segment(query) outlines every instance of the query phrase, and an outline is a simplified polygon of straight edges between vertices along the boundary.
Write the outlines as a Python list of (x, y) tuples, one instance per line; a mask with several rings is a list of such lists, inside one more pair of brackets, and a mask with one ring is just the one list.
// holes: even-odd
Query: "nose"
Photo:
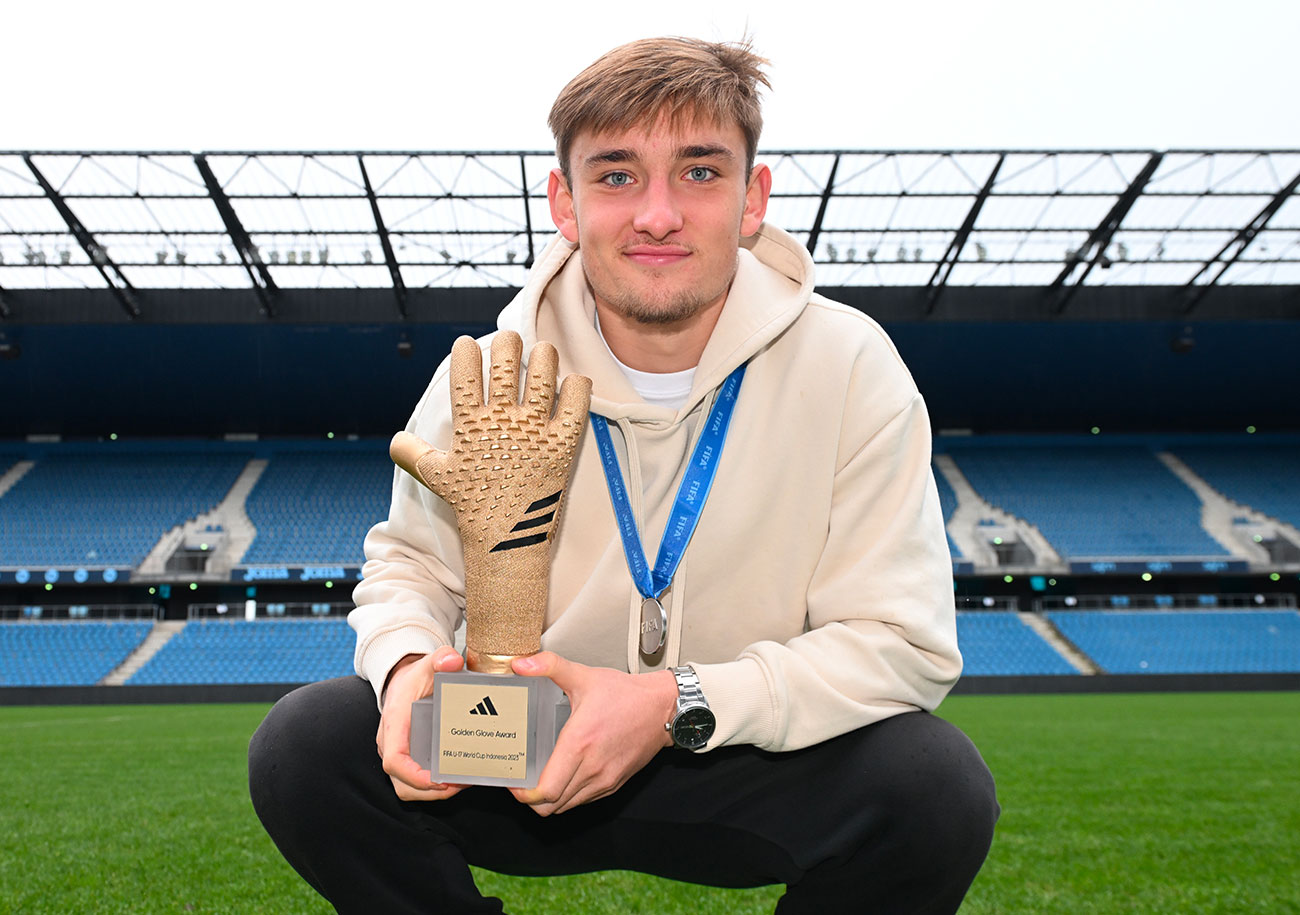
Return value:
[(638, 202), (638, 207), (633, 220), (633, 227), (637, 232), (646, 234), (657, 239), (663, 239), (682, 228), (683, 222), (681, 210), (668, 181), (651, 180)]

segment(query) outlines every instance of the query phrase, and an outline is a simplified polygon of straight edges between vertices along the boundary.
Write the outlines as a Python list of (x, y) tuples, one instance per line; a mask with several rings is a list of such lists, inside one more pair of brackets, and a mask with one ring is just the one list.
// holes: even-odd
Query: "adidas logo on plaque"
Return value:
[(499, 713), (493, 704), (490, 696), (485, 696), (476, 706), (469, 711), (470, 715), (498, 716)]

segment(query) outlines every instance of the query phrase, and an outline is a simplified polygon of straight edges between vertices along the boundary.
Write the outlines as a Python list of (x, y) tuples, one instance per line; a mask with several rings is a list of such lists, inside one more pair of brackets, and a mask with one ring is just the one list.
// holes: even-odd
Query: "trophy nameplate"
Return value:
[(430, 771), (433, 781), (449, 784), (534, 788), (571, 710), (567, 695), (549, 678), (468, 672), (435, 674), (433, 695), (413, 703), (411, 725), (411, 758)]

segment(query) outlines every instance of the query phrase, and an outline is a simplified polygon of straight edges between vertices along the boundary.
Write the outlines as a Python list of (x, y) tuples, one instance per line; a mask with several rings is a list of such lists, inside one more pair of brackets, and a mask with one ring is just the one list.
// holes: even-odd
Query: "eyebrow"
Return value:
[[(717, 159), (733, 161), (737, 158), (727, 146), (712, 144), (694, 144), (679, 148), (676, 153), (677, 159)], [(600, 151), (583, 160), (584, 167), (592, 167), (609, 164), (638, 161), (640, 157), (635, 150), (628, 148), (614, 148)]]

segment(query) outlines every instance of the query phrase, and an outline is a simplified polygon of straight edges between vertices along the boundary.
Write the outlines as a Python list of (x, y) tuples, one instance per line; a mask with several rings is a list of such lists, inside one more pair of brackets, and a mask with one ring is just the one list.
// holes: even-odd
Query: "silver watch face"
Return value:
[(687, 709), (675, 718), (672, 724), (672, 736), (675, 743), (681, 747), (692, 750), (702, 748), (713, 735), (716, 725), (715, 716), (707, 706), (695, 706)]

